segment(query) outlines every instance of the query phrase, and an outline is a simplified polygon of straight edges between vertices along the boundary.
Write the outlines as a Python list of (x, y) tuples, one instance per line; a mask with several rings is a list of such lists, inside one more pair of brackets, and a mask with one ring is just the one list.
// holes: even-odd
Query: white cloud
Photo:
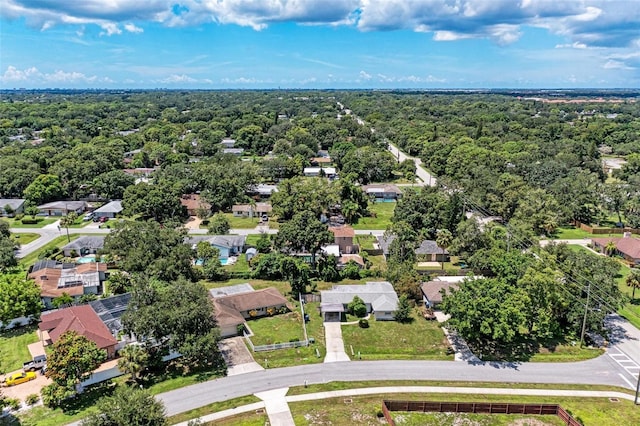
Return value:
[(8, 66), (5, 72), (0, 77), (0, 82), (5, 83), (26, 83), (32, 85), (36, 85), (44, 83), (52, 83), (57, 84), (61, 83), (76, 84), (82, 83), (86, 84), (102, 82), (105, 83), (113, 83), (114, 81), (109, 78), (98, 78), (96, 75), (88, 76), (81, 72), (73, 71), (56, 70), (51, 73), (44, 73), (33, 67), (21, 70), (13, 66)]
[(364, 71), (360, 71), (359, 76), (362, 79), (366, 80), (370, 80), (372, 77), (371, 75)]
[(587, 45), (583, 43), (577, 42), (572, 42), (574, 43), (564, 44), (559, 44), (555, 46), (555, 48), (560, 49), (566, 48), (581, 49), (586, 49)]
[(603, 66), (604, 69), (619, 69), (628, 70), (632, 70), (635, 68), (626, 65), (624, 62), (612, 59), (609, 59)]
[(101, 35), (105, 35), (110, 36), (116, 34), (120, 34), (123, 32), (122, 31), (116, 23), (108, 22), (104, 22), (106, 23), (101, 23), (100, 26), (104, 31), (99, 34)]
[(141, 33), (145, 31), (141, 28), (131, 23), (127, 23), (125, 24), (124, 25), (124, 29), (129, 32), (134, 33)]
[(185, 74), (180, 75), (174, 74), (164, 79), (157, 80), (157, 82), (162, 83), (170, 84), (183, 83), (194, 83), (199, 81)]

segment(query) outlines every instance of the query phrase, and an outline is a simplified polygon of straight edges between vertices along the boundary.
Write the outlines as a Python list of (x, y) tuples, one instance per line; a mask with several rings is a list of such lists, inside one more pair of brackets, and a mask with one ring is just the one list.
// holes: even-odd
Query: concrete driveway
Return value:
[(325, 331), (326, 348), (327, 352), (324, 361), (325, 363), (346, 361), (350, 361), (350, 359), (345, 352), (341, 329), (341, 324), (338, 322), (324, 322), (323, 324)]
[(227, 373), (228, 376), (242, 374), (255, 371), (264, 370), (254, 359), (244, 342), (242, 337), (234, 337), (220, 341), (219, 348), (224, 358), (228, 368)]
[[(36, 379), (28, 382), (13, 386), (8, 387), (4, 385), (5, 376), (0, 376), (0, 379), (3, 384), (2, 391), (5, 396), (9, 398), (15, 398), (24, 402), (27, 396), (33, 394), (40, 394), (41, 390), (43, 387), (52, 383), (52, 381), (38, 371), (36, 371)], [(21, 370), (15, 371), (20, 373)]]

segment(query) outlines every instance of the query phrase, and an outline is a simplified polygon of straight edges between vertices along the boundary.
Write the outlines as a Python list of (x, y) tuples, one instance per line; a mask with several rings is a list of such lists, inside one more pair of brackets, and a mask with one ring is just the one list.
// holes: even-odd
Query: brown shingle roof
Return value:
[[(92, 262), (83, 264), (71, 269), (53, 268), (46, 268), (40, 269), (29, 274), (29, 278), (33, 279), (41, 289), (41, 296), (46, 297), (60, 297), (65, 293), (71, 296), (79, 296), (84, 294), (84, 283), (91, 280), (95, 281), (95, 272), (105, 272), (108, 266), (104, 263), (99, 263)], [(59, 287), (59, 281), (63, 276), (68, 277), (72, 276), (79, 281), (82, 281), (82, 284), (64, 287)]]
[(334, 237), (339, 238), (345, 238), (352, 237), (352, 239), (355, 235), (355, 232), (353, 228), (349, 226), (340, 226), (338, 227), (329, 227), (329, 229), (334, 235)]
[(51, 339), (54, 343), (58, 340), (61, 335), (68, 331), (74, 331), (92, 341), (101, 349), (105, 349), (118, 343), (92, 308), (88, 305), (83, 305), (66, 308), (50, 313), (46, 313), (41, 316), (41, 321), (38, 328), (42, 331), (47, 331)]
[(186, 207), (186, 209), (190, 211), (194, 211), (200, 208), (209, 209), (211, 208), (210, 204), (202, 200), (199, 194), (185, 194), (181, 196), (180, 201), (182, 205)]
[(422, 292), (431, 304), (438, 304), (442, 302), (442, 296), (440, 292), (443, 288), (445, 291), (445, 293), (450, 293), (452, 289), (458, 289), (460, 284), (444, 281), (430, 281), (422, 283), (420, 287)]
[(255, 203), (255, 205), (247, 204), (236, 204), (232, 206), (232, 212), (249, 212), (253, 211), (255, 213), (269, 213), (273, 210), (271, 204), (267, 203)]
[(632, 237), (623, 237), (621, 238), (612, 237), (608, 238), (593, 238), (592, 242), (605, 248), (607, 244), (612, 241), (616, 244), (616, 249), (620, 252), (634, 259), (640, 259), (640, 240)]
[(230, 295), (213, 299), (215, 313), (217, 322), (221, 325), (239, 324), (244, 322), (244, 318), (241, 313), (255, 309), (277, 306), (287, 305), (287, 299), (283, 297), (277, 289), (271, 287), (265, 289), (252, 292)]

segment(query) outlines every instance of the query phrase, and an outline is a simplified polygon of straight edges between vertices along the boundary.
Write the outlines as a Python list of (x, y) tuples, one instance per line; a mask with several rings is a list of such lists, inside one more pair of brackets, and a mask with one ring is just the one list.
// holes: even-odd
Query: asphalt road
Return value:
[(212, 403), (274, 389), (304, 385), (305, 380), (310, 384), (337, 381), (429, 380), (446, 381), (473, 381), (511, 383), (517, 388), (517, 383), (545, 383), (558, 384), (560, 389), (562, 384), (600, 384), (630, 388), (629, 382), (621, 377), (618, 365), (607, 355), (591, 360), (577, 363), (527, 363), (519, 364), (485, 363), (475, 365), (461, 362), (447, 361), (357, 361), (316, 364), (276, 369), (272, 369), (241, 375), (227, 377), (190, 386), (158, 395), (158, 399), (164, 402), (169, 416)]

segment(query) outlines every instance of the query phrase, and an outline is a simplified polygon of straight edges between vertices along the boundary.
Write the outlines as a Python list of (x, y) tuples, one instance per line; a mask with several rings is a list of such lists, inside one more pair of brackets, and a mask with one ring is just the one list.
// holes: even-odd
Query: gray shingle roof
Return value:
[(323, 306), (327, 306), (339, 304), (349, 304), (357, 294), (364, 302), (371, 305), (374, 311), (393, 311), (397, 309), (398, 297), (392, 285), (388, 282), (368, 282), (364, 285), (339, 285), (333, 286), (332, 290), (321, 291), (321, 300)]
[[(414, 252), (419, 255), (436, 254), (442, 254), (443, 252), (442, 248), (438, 247), (435, 241), (431, 240), (424, 240), (421, 244)], [(450, 254), (445, 248), (444, 253), (446, 254)]]
[(123, 209), (122, 205), (121, 204), (121, 200), (114, 200), (110, 202), (99, 208), (94, 211), (97, 213), (120, 213)]
[(63, 246), (62, 250), (75, 250), (77, 251), (83, 248), (92, 249), (102, 249), (104, 245), (105, 235), (96, 235), (94, 236), (82, 236), (68, 244)]

